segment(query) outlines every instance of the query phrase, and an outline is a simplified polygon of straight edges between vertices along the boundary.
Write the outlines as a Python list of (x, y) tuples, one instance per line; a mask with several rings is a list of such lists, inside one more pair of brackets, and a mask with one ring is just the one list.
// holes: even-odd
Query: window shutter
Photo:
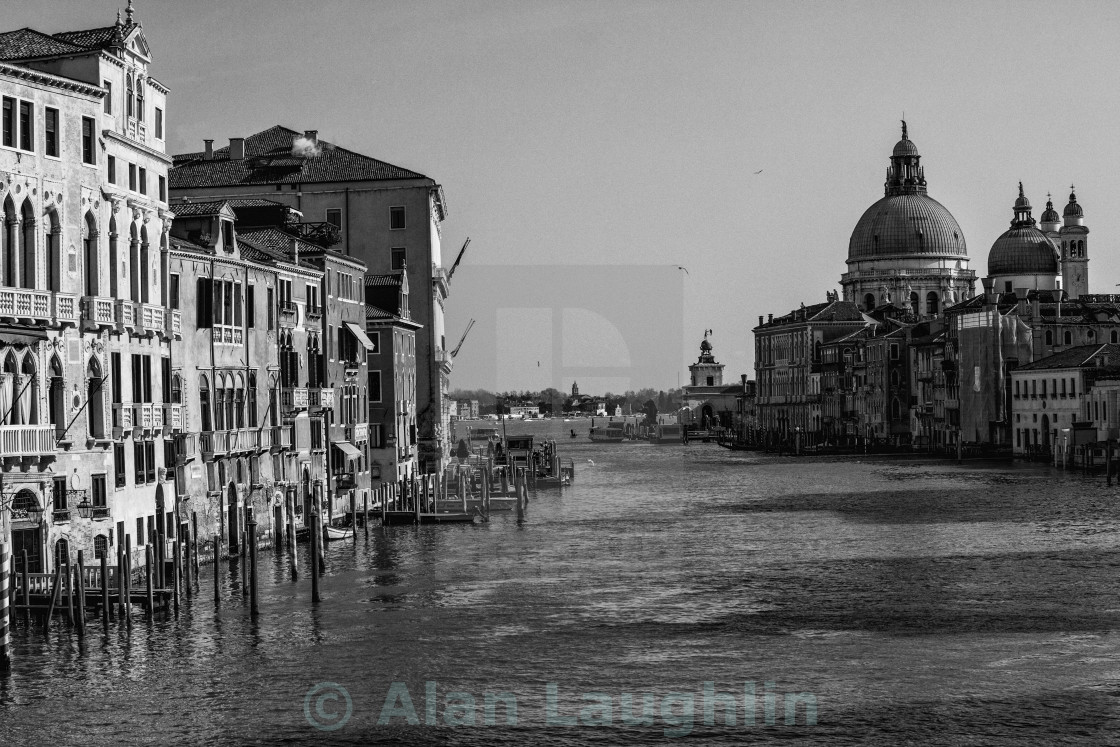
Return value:
[(246, 326), (252, 329), (255, 325), (255, 314), (254, 291), (254, 285), (248, 285), (246, 291)]
[(202, 328), (212, 327), (211, 302), (211, 281), (207, 278), (199, 278), (197, 281), (197, 300), (196, 304), (197, 314), (197, 327)]

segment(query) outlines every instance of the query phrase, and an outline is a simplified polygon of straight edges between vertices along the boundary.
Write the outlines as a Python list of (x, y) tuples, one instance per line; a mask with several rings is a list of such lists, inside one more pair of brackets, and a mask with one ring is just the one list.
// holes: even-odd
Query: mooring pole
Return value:
[(74, 618), (72, 566), (69, 557), (68, 552), (64, 564), (64, 569), (65, 580), (64, 591), (66, 595), (67, 607), (67, 620), (69, 624), (74, 625)]
[(28, 554), (26, 548), (22, 552), (22, 589), (24, 610), (26, 619), (30, 622), (31, 614), (29, 579), (29, 575)]
[(321, 539), (318, 533), (318, 506), (311, 508), (310, 516), (311, 566), (312, 596), (312, 601), (315, 605), (320, 602), (318, 545)]
[(125, 556), (124, 560), (125, 566), (125, 576), (124, 580), (125, 586), (125, 604), (126, 616), (131, 626), (131, 600), (132, 542), (131, 535), (126, 535), (125, 552)]
[(107, 552), (101, 552), (100, 561), (101, 583), (101, 614), (103, 625), (106, 629), (109, 625), (110, 615), (109, 590), (109, 580)]
[(294, 508), (290, 493), (286, 498), (285, 507), (287, 515), (288, 533), (288, 543), (290, 566), (290, 571), (292, 580), (298, 579), (297, 550), (296, 533), (294, 521)]
[(367, 488), (363, 495), (364, 499), (363, 512), (363, 526), (366, 536), (368, 537), (369, 502), (369, 492)]
[(257, 559), (256, 532), (257, 524), (254, 516), (251, 514), (247, 525), (249, 542), (250, 586), (250, 612), (251, 616), (256, 617), (258, 613), (257, 578)]
[(125, 604), (124, 558), (124, 546), (122, 542), (117, 542), (117, 570), (118, 604), (118, 617), (123, 621), (126, 615)]
[(145, 570), (146, 592), (147, 618), (151, 619), (154, 614), (153, 570), (152, 566), (153, 557), (154, 553), (153, 546), (150, 544), (145, 547)]
[(178, 616), (180, 607), (181, 585), (181, 550), (178, 538), (172, 540), (173, 558), (173, 601), (175, 614)]
[(214, 597), (216, 608), (220, 603), (220, 580), (219, 575), (220, 571), (219, 562), (219, 555), (220, 551), (219, 542), (219, 537), (216, 533), (213, 538), (214, 574)]
[(10, 573), (9, 548), (7, 542), (0, 542), (0, 671), (9, 671), (11, 667), (11, 641), (9, 615), (8, 607), (9, 603)]

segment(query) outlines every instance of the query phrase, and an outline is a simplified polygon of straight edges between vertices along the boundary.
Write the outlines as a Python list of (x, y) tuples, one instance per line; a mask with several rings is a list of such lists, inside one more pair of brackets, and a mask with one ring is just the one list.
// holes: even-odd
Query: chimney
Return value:
[(997, 303), (997, 295), (994, 290), (994, 279), (986, 276), (982, 281), (986, 304), (993, 304)]
[(763, 321), (764, 318), (763, 315), (759, 315), (758, 318), (758, 326), (762, 326), (764, 322)]
[(213, 139), (204, 139), (204, 151), (203, 160), (213, 160)]
[(304, 137), (312, 142), (317, 145), (317, 130), (305, 130)]
[(768, 316), (767, 322), (770, 323), (772, 323), (773, 319), (773, 315), (771, 312)]
[(245, 157), (245, 139), (242, 137), (237, 137), (235, 138), (230, 138), (229, 153), (230, 160), (243, 160)]

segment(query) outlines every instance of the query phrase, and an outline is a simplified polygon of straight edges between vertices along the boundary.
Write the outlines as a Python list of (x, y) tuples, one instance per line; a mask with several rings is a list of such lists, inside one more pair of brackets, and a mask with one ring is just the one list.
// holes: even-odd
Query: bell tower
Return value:
[(1088, 271), (1087, 236), (1089, 229), (1085, 226), (1083, 210), (1077, 201), (1072, 185), (1069, 201), (1063, 212), (1063, 225), (1059, 231), (1061, 259), (1062, 284), (1069, 298), (1074, 299), (1089, 293), (1088, 280)]
[(705, 330), (704, 337), (700, 345), (700, 355), (696, 363), (690, 365), (690, 382), (692, 387), (717, 386), (722, 386), (723, 371), (724, 365), (717, 362), (712, 353), (712, 345), (707, 339), (712, 330)]

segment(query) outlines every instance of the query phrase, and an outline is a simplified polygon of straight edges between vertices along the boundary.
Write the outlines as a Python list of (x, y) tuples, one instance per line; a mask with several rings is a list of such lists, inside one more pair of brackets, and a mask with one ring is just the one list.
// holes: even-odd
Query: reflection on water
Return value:
[[(695, 693), (697, 709), (690, 737), (711, 744), (738, 744), (755, 737), (824, 744), (1001, 743), (1101, 743), (1117, 727), (1120, 491), (1096, 479), (1037, 467), (863, 460), (809, 461), (724, 451), (713, 445), (591, 444), (581, 439), (560, 444), (578, 466), (574, 487), (535, 494), (525, 521), (499, 513), (489, 525), (378, 528), (330, 546), (321, 606), (312, 608), (306, 551), (298, 581), (292, 582), (283, 557), (261, 551), (260, 617), (252, 622), (236, 563), (220, 567), (221, 603), (214, 606), (212, 567), (178, 617), (135, 618), (131, 628), (91, 626), (83, 639), (56, 622), (51, 632), (16, 624), (15, 670), (0, 686), (6, 743), (28, 743), (53, 737), (95, 745), (147, 741), (523, 744), (643, 743), (661, 738), (665, 723), (637, 726), (591, 727), (547, 727), (546, 683), (558, 683), (565, 715), (578, 715), (584, 691), (620, 695)], [(507, 692), (516, 698), (519, 727), (433, 727), (375, 723), (393, 681), (405, 683), (423, 720), (425, 683), (438, 683), (438, 694)], [(818, 724), (763, 724), (727, 726), (705, 726), (699, 704), (705, 681), (722, 691), (742, 692), (745, 683), (816, 695)], [(337, 732), (315, 732), (303, 714), (307, 690), (321, 681), (342, 684), (352, 699), (352, 718)], [(588, 422), (517, 425), (517, 431), (552, 428), (557, 435)]]

